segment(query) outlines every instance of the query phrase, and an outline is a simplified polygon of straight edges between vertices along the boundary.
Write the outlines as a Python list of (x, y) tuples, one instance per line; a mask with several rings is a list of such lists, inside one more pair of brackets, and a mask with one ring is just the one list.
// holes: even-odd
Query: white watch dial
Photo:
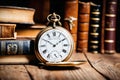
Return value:
[(64, 31), (56, 29), (52, 29), (50, 30), (49, 30), (44, 33), (43, 33), (38, 42), (38, 50), (41, 55), (46, 61), (53, 62), (57, 62), (62, 61), (68, 56), (71, 51), (72, 44), (71, 41), (71, 37), (67, 34), (69, 33), (67, 33), (63, 30)]

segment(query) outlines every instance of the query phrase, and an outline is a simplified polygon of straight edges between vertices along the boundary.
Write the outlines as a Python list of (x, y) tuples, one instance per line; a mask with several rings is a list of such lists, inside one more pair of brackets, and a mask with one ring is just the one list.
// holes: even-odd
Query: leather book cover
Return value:
[(83, 14), (82, 13), (84, 14), (85, 13), (90, 13), (90, 3), (89, 2), (85, 2), (79, 1), (79, 13)]
[(63, 27), (64, 27), (73, 35), (74, 35), (73, 39), (74, 39), (75, 44), (74, 48), (76, 52), (76, 44), (77, 38), (78, 24), (78, 0), (65, 0), (64, 3), (64, 16)]
[(106, 18), (105, 21), (106, 19), (105, 26), (107, 28), (116, 28), (116, 25), (115, 27), (116, 23), (116, 14), (112, 15), (114, 14), (108, 14), (110, 15), (106, 14), (105, 17)]
[(88, 22), (89, 24), (90, 15), (86, 13), (87, 14), (79, 14), (78, 17), (79, 21), (78, 19), (78, 24), (81, 23)]
[(22, 7), (10, 6), (0, 6), (0, 22), (4, 22), (15, 23), (30, 24), (34, 24), (34, 20), (32, 19), (34, 19), (34, 15), (35, 9), (31, 8)]
[(100, 18), (90, 18), (90, 22), (92, 22), (94, 24), (99, 24), (100, 22)]
[(77, 42), (77, 51), (80, 52), (87, 52), (88, 48), (88, 40), (80, 40), (78, 41)]
[[(72, 33), (75, 34), (73, 33), (77, 33), (77, 28), (78, 18), (77, 20), (78, 14), (78, 0), (65, 0), (64, 11), (64, 22), (63, 26)], [(72, 22), (72, 24), (70, 24), (74, 27), (70, 28), (70, 26), (68, 24), (69, 21), (69, 24), (71, 20)]]
[(17, 39), (35, 39), (38, 34), (42, 29), (46, 28), (46, 25), (40, 24), (30, 25), (26, 25), (22, 24), (24, 25), (17, 25), (15, 31), (16, 33), (17, 31)]
[(90, 15), (90, 20), (89, 33), (89, 42), (88, 49), (89, 47), (89, 52), (96, 53), (100, 53), (100, 33), (101, 29), (100, 31), (101, 23), (101, 5), (96, 4), (91, 2), (91, 6)]
[(26, 40), (20, 39), (22, 40), (18, 39), (20, 40), (16, 39), (18, 40), (0, 40), (0, 55), (20, 55), (27, 54), (27, 55), (35, 53), (34, 52), (34, 40)]
[[(104, 31), (105, 29), (104, 38), (104, 49), (105, 53), (115, 53), (116, 51), (116, 46), (115, 48), (116, 44), (115, 46), (116, 42), (116, 36), (115, 38), (116, 34), (116, 17), (117, 13), (116, 15), (117, 9), (116, 10), (117, 6), (116, 8), (117, 4), (117, 0), (107, 0), (106, 2), (106, 6), (105, 21), (105, 26)], [(108, 10), (111, 10), (109, 13)], [(109, 6), (107, 5), (110, 4)]]
[(105, 33), (106, 37), (105, 35), (105, 40), (115, 40), (115, 35), (114, 37), (115, 33), (115, 29), (113, 28), (109, 28), (107, 29), (106, 27), (105, 31), (107, 31)]
[(89, 23), (85, 22), (87, 23), (81, 23), (77, 25), (81, 27), (78, 28), (78, 32), (84, 32), (82, 31), (88, 32), (89, 30), (88, 25), (89, 27)]
[(49, 14), (51, 5), (50, 4), (50, 0), (30, 0), (29, 3), (29, 7), (31, 7), (35, 9), (34, 17), (34, 21), (37, 23), (41, 23), (45, 24), (47, 21), (47, 19), (46, 19)]
[(88, 40), (88, 32), (78, 32), (79, 38), (78, 36), (78, 40)]
[(109, 14), (116, 14), (117, 12), (116, 13), (117, 9), (117, 0), (106, 0), (106, 8), (107, 6), (106, 13)]
[(101, 50), (100, 51), (103, 55), (104, 53), (104, 33), (105, 23), (105, 19), (106, 7), (106, 0), (102, 0), (101, 2), (102, 2), (101, 6), (102, 4), (101, 9), (102, 7), (101, 11), (102, 9), (101, 17), (102, 15), (101, 24)]
[(71, 34), (73, 38), (74, 42), (77, 42), (77, 38), (76, 34)]
[(16, 38), (15, 33), (16, 24), (8, 24), (0, 23), (0, 39), (15, 39)]
[(88, 50), (88, 36), (89, 28), (90, 14), (90, 2), (83, 2), (79, 1), (78, 12), (78, 30), (77, 37), (78, 35), (77, 44), (77, 51), (80, 52), (87, 52)]
[(99, 46), (94, 44), (93, 46), (93, 43), (90, 47), (91, 51), (89, 52), (95, 53), (99, 53)]
[(74, 50), (76, 53), (76, 50), (77, 38), (76, 34), (71, 34), (74, 41)]
[(109, 41), (105, 41), (105, 45), (104, 50), (105, 48), (105, 53), (112, 54), (116, 52), (115, 49), (115, 44), (114, 40), (112, 41), (113, 40)]

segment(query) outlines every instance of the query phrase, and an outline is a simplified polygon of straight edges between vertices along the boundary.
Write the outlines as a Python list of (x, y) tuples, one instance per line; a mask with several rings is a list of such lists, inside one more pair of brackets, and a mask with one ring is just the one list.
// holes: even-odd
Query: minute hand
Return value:
[(43, 39), (45, 41), (52, 45), (54, 45), (54, 44), (47, 40)]
[(65, 38), (61, 40), (57, 43), (55, 44), (57, 45), (63, 41), (65, 40)]

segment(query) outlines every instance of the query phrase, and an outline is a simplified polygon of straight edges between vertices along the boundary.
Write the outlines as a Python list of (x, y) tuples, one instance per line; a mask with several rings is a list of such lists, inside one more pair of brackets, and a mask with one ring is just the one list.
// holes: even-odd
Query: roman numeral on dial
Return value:
[(56, 36), (56, 32), (53, 32), (53, 36)]
[(50, 36), (51, 35), (47, 34), (48, 38), (50, 38)]
[(68, 46), (68, 44), (64, 44), (63, 46)]
[(48, 52), (47, 51), (46, 48), (43, 52), (44, 53)]
[(62, 52), (66, 53), (67, 52), (64, 48), (62, 51)]
[(42, 45), (39, 47), (45, 47), (47, 45)]

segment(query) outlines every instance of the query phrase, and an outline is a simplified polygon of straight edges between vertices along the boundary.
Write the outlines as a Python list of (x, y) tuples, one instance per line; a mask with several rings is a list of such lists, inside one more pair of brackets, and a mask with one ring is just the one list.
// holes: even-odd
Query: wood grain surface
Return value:
[(87, 54), (80, 53), (76, 53), (74, 54), (73, 54), (69, 61), (73, 61), (84, 60), (88, 61), (84, 64), (80, 65), (76, 67), (46, 67), (42, 65), (38, 64), (34, 64), (12, 65), (0, 65), (0, 80), (119, 80), (120, 78), (120, 54), (116, 54), (118, 53), (112, 55), (104, 54), (99, 54), (85, 53)]

